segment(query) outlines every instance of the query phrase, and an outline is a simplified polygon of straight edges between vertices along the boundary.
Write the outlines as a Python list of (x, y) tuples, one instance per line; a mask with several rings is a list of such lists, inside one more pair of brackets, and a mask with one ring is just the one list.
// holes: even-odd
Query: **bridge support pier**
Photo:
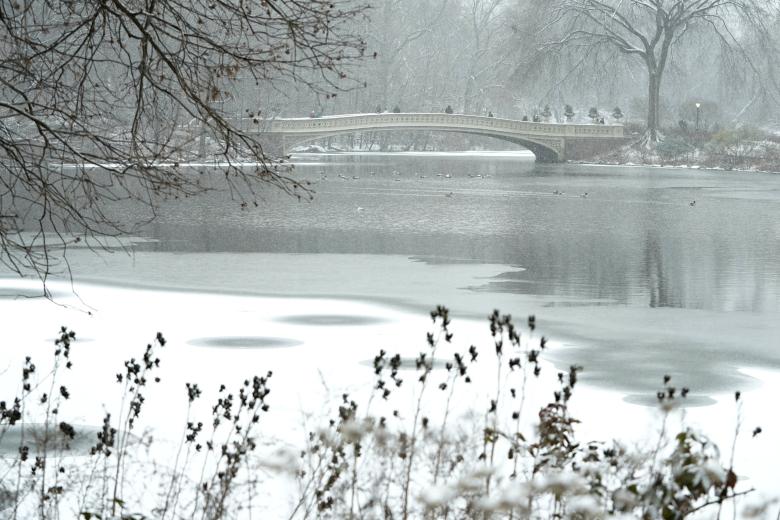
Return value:
[(608, 153), (626, 145), (631, 142), (631, 138), (625, 137), (619, 137), (597, 140), (585, 138), (574, 138), (566, 138), (564, 158), (568, 161), (587, 161)]

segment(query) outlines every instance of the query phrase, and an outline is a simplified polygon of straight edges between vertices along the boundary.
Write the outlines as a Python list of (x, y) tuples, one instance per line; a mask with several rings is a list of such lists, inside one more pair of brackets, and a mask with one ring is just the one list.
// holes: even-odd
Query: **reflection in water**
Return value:
[[(716, 401), (710, 397), (697, 395), (690, 395), (685, 398), (678, 398), (672, 402), (675, 407), (680, 407), (684, 408), (710, 406), (716, 403)], [(624, 397), (624, 401), (633, 404), (650, 407), (659, 407), (659, 400), (655, 397), (651, 395), (639, 394), (631, 394)]]
[[(428, 369), (446, 369), (448, 363), (444, 360), (440, 358), (435, 359), (432, 363), (430, 359), (426, 360), (425, 365), (421, 364), (419, 358), (410, 358), (402, 357), (398, 366), (398, 370), (412, 370), (419, 371), (420, 373), (424, 372), (426, 365)], [(361, 362), (361, 365), (374, 368), (374, 360), (366, 360)]]
[(0, 456), (18, 452), (21, 445), (25, 445), (30, 449), (31, 455), (36, 455), (45, 449), (49, 452), (62, 452), (70, 456), (89, 456), (90, 448), (95, 445), (100, 429), (92, 426), (73, 425), (73, 432), (65, 433), (55, 424), (49, 424), (47, 428), (45, 424), (28, 423), (23, 426), (8, 426), (0, 437)]
[(387, 321), (381, 318), (366, 316), (338, 315), (298, 315), (294, 316), (288, 316), (280, 318), (276, 321), (299, 325), (322, 326), (351, 326), (372, 325), (382, 323)]
[(644, 274), (647, 280), (649, 296), (649, 305), (651, 308), (662, 307), (680, 307), (682, 306), (679, 298), (672, 298), (668, 291), (672, 289), (665, 277), (663, 254), (660, 242), (659, 242), (656, 229), (649, 229), (644, 243), (645, 249), (645, 270)]
[[(482, 318), (494, 307), (517, 315), (537, 313), (545, 333), (576, 348), (550, 350), (556, 366), (586, 365), (585, 378), (610, 387), (653, 394), (663, 374), (672, 373), (695, 392), (742, 389), (756, 382), (739, 370), (745, 366), (780, 367), (780, 321), (780, 176), (775, 175), (536, 164), (523, 158), (442, 157), (325, 155), (317, 158), (318, 165), (299, 164), (294, 176), (314, 182), (315, 201), (299, 203), (281, 193), (266, 192), (259, 208), (244, 210), (226, 194), (169, 202), (145, 233), (155, 241), (135, 244), (136, 258), (107, 262), (73, 254), (74, 271), (107, 282), (271, 295), (360, 299), (388, 302), (422, 313), (441, 303), (450, 306), (454, 315)], [(330, 315), (326, 314), (291, 315), (278, 320), (289, 324), (331, 328), (379, 323), (375, 317)], [(133, 218), (132, 208), (124, 208), (122, 217)]]
[[(401, 254), (435, 262), (484, 262), (524, 267), (471, 289), (603, 301), (635, 306), (688, 308), (731, 311), (767, 312), (780, 310), (780, 205), (779, 178), (766, 175), (740, 176), (741, 197), (725, 198), (726, 188), (736, 185), (733, 176), (725, 173), (604, 168), (600, 170), (558, 165), (537, 165), (524, 159), (436, 158), (340, 155), (317, 157), (317, 166), (298, 165), (296, 176), (313, 181), (316, 193), (313, 203), (299, 203), (282, 194), (268, 193), (259, 210), (241, 211), (225, 194), (171, 203), (148, 231), (159, 243), (141, 244), (137, 249), (150, 251)], [(588, 191), (587, 199), (576, 195)]]
[(208, 337), (204, 338), (198, 338), (188, 341), (188, 344), (195, 346), (248, 349), (279, 348), (293, 347), (303, 344), (299, 341), (285, 338), (267, 337)]

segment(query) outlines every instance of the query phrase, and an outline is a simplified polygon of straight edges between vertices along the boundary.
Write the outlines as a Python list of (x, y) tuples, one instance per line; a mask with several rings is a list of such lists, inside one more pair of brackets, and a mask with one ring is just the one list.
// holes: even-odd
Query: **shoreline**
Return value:
[(565, 164), (584, 166), (639, 168), (649, 168), (675, 170), (694, 170), (710, 172), (745, 173), (780, 174), (780, 170), (776, 171), (769, 170), (747, 169), (731, 169), (723, 167), (709, 167), (696, 164), (688, 165), (675, 165), (649, 164), (644, 164), (629, 162), (624, 163), (614, 162), (582, 161), (564, 161)]
[[(423, 155), (469, 157), (473, 158), (483, 155), (497, 158), (533, 157), (529, 150), (474, 150), (440, 151), (429, 150), (423, 151), (381, 151), (329, 149), (319, 151), (310, 150), (292, 151), (291, 155), (380, 155), (393, 155), (416, 156)], [(699, 164), (669, 164), (625, 162), (617, 162), (613, 160), (591, 160), (587, 161), (579, 160), (566, 160), (556, 164), (588, 166), (615, 167), (648, 168), (676, 170), (695, 170), (713, 172), (780, 174), (780, 164), (777, 170), (749, 169), (741, 168), (730, 168), (723, 166), (706, 166)]]

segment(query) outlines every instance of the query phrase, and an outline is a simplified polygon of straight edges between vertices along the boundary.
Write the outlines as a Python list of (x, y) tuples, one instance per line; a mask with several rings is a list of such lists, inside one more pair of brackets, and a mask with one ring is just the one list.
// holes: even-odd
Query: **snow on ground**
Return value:
[[(52, 283), (57, 304), (44, 299), (16, 298), (12, 294), (33, 295), (39, 289), (35, 283), (3, 278), (0, 311), (3, 318), (3, 356), (0, 362), (0, 395), (7, 399), (18, 391), (17, 374), (25, 355), (31, 355), (43, 370), (49, 361), (55, 335), (62, 324), (78, 332), (73, 351), (74, 373), (64, 377), (73, 397), (61, 415), (76, 425), (98, 426), (106, 410), (116, 409), (119, 391), (114, 376), (126, 358), (139, 356), (158, 330), (163, 332), (169, 343), (161, 352), (163, 381), (149, 392), (142, 425), (154, 427), (156, 437), (174, 444), (180, 437), (185, 419), (187, 382), (196, 382), (212, 397), (218, 384), (237, 385), (245, 378), (272, 370), (271, 413), (264, 418), (263, 431), (271, 453), (278, 446), (302, 447), (307, 425), (322, 424), (343, 392), (349, 392), (365, 408), (374, 380), (371, 361), (380, 348), (409, 360), (428, 350), (424, 339), (432, 324), (429, 317), (372, 303), (324, 298), (282, 298), (120, 288), (91, 284), (78, 284), (74, 296), (68, 283)], [(735, 464), (742, 481), (769, 496), (780, 493), (774, 470), (780, 463), (776, 440), (780, 434), (780, 416), (774, 412), (780, 383), (776, 373), (746, 366), (744, 373), (762, 382), (744, 394)], [(580, 384), (573, 399), (573, 415), (583, 420), (578, 429), (581, 440), (618, 438), (640, 446), (654, 442), (660, 422), (657, 407), (633, 404), (620, 393)], [(719, 443), (725, 460), (729, 456), (737, 415), (733, 394), (698, 396), (685, 413), (687, 421), (707, 432)], [(495, 391), (494, 363), (487, 363), (473, 375), (474, 386), (455, 395), (455, 415), (470, 409), (482, 410)], [(485, 321), (457, 320), (451, 325), (460, 352), (472, 343), (481, 347), (482, 356), (491, 356), (491, 340)], [(530, 431), (538, 408), (550, 400), (556, 370), (548, 363), (543, 365), (543, 391), (529, 391), (522, 429)], [(291, 503), (295, 490), (290, 480), (278, 477), (268, 498), (276, 509)], [(442, 410), (442, 394), (433, 389), (429, 413), (433, 421)], [(390, 413), (378, 399), (371, 407), (374, 414)], [(759, 425), (765, 432), (752, 440), (751, 431)], [(439, 368), (432, 377), (445, 379)], [(640, 402), (653, 404), (652, 395)], [(412, 388), (413, 375), (404, 388)]]

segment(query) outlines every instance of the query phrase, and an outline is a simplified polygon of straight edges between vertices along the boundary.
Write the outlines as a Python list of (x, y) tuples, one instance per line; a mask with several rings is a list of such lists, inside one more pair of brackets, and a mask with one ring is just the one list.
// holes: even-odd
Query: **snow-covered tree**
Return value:
[(571, 122), (573, 119), (575, 115), (575, 113), (573, 108), (570, 104), (566, 104), (564, 107), (564, 115), (566, 118), (567, 122)]
[(543, 29), (557, 36), (545, 42), (546, 46), (571, 48), (581, 56), (588, 56), (606, 48), (642, 64), (647, 74), (647, 90), (648, 94), (646, 143), (652, 145), (660, 140), (660, 115), (662, 83), (671, 56), (675, 49), (689, 45), (704, 33), (715, 31), (723, 46), (742, 52), (737, 35), (750, 32), (766, 32), (765, 20), (771, 18), (768, 12), (779, 9), (776, 0), (549, 0), (548, 6), (550, 23)]

